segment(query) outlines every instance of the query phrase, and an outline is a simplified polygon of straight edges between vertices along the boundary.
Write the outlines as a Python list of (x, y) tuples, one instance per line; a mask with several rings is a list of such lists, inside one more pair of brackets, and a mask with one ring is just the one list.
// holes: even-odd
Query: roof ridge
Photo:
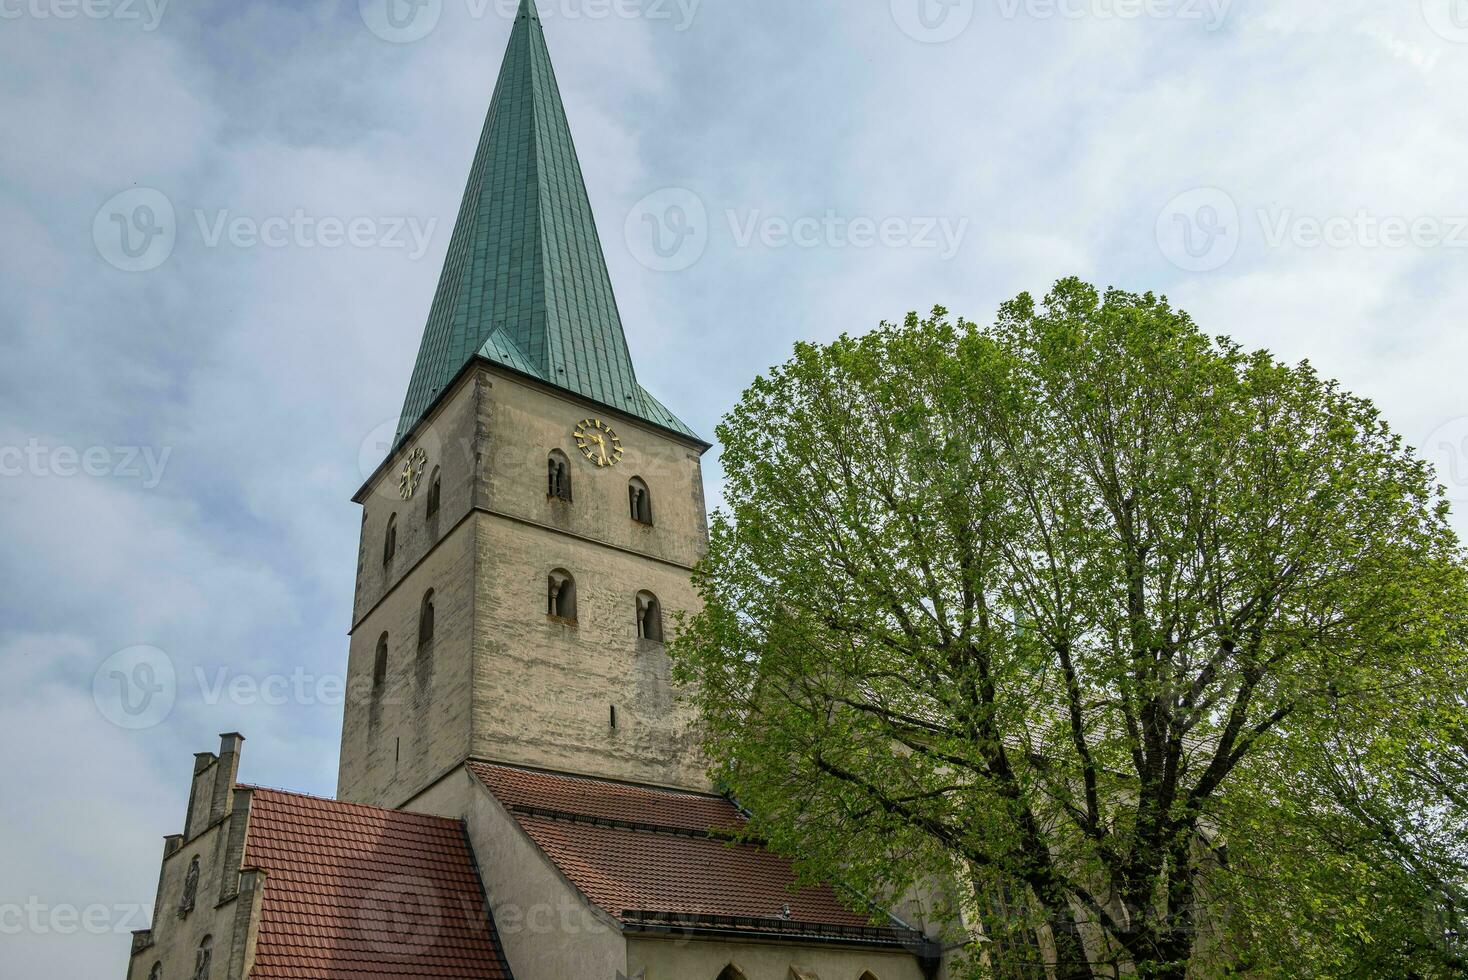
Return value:
[(342, 800), (296, 791), (256, 784), (237, 783), (235, 788), (257, 794), (263, 793), (327, 804), (344, 809), (382, 813), (417, 820), (458, 826), (459, 821), (453, 818)]
[(734, 802), (724, 794), (659, 786), (606, 777), (601, 777), (542, 768), (538, 767), (470, 758), (465, 763), (472, 766), (482, 766), (601, 785), (617, 786), (673, 796), (693, 797), (711, 801)]
[(715, 826), (699, 828), (662, 823), (627, 820), (617, 818), (601, 817), (588, 813), (517, 803), (502, 803), (509, 812), (527, 816), (605, 828), (689, 838), (720, 840), (759, 847), (768, 847), (767, 842), (761, 839), (743, 836), (735, 826), (727, 828)]

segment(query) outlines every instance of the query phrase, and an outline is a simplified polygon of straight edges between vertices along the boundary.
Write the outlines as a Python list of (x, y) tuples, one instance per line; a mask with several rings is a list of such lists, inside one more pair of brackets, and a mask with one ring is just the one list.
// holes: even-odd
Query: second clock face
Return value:
[(399, 491), (403, 500), (410, 500), (414, 495), (421, 481), (427, 461), (426, 452), (421, 448), (417, 448), (408, 457), (400, 474)]
[(620, 438), (612, 429), (599, 419), (587, 418), (577, 425), (573, 433), (579, 450), (586, 458), (600, 467), (613, 466), (622, 459), (623, 449)]

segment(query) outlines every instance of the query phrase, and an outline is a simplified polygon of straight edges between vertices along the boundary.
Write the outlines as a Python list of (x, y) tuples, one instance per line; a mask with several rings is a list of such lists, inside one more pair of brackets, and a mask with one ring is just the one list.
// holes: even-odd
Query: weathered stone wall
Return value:
[[(250, 908), (240, 909), (240, 853), (248, 816), (247, 794), (233, 790), (238, 761), (239, 737), (224, 735), (219, 756), (207, 752), (196, 756), (189, 810), (185, 817), (187, 833), (167, 838), (150, 931), (137, 935), (127, 974), (128, 980), (147, 980), (154, 964), (161, 964), (163, 977), (192, 977), (198, 949), (206, 936), (213, 938), (211, 976), (235, 980), (243, 974), (230, 972), (231, 962), (242, 964), (245, 952)], [(197, 856), (199, 863), (199, 876), (191, 911), (179, 915), (188, 871)], [(217, 800), (220, 809), (211, 821), (211, 800)], [(243, 899), (253, 903), (252, 892)]]
[[(704, 765), (689, 736), (689, 716), (677, 706), (663, 644), (637, 639), (636, 600), (642, 590), (657, 596), (669, 638), (676, 613), (696, 606), (689, 574), (707, 544), (699, 445), (566, 394), (483, 365), (465, 373), (457, 387), (357, 498), (365, 506), (338, 793), (345, 800), (396, 807), (468, 756), (665, 785), (705, 789)], [(579, 421), (597, 417), (617, 430), (625, 454), (617, 466), (599, 467), (581, 454), (572, 435)], [(573, 625), (547, 616), (547, 576), (555, 568), (571, 572), (578, 588), (577, 620)], [(548, 496), (547, 460), (556, 449), (570, 461), (572, 501)], [(418, 618), (423, 594), (434, 589), (436, 629), (430, 657), (417, 657)], [(423, 485), (409, 502), (398, 493), (402, 464), (419, 447), (427, 457)], [(652, 495), (652, 526), (633, 520), (627, 490), (633, 476), (645, 482)], [(378, 639), (389, 634), (388, 682), (374, 692), (372, 677)], [(442, 501), (437, 519), (427, 517), (428, 490), (435, 467), (441, 471)], [(384, 536), (395, 513), (398, 543), (393, 561), (383, 562)]]
[[(466, 519), (446, 535), (366, 616), (351, 636), (338, 797), (346, 801), (394, 807), (468, 755), (472, 680), (471, 636), (474, 613), (475, 521)], [(419, 624), (423, 597), (430, 588), (434, 593), (434, 632), (432, 644), (419, 648)], [(389, 635), (385, 682), (375, 687), (372, 673), (381, 634)]]
[(612, 980), (626, 971), (627, 945), (616, 922), (586, 902), (482, 784), (463, 769), (434, 785), (406, 807), (411, 811), (463, 819), (490, 902), (503, 949), (516, 980)]
[[(475, 661), (472, 753), (475, 757), (615, 779), (701, 790), (708, 789), (703, 764), (689, 737), (690, 720), (676, 700), (664, 644), (637, 640), (636, 595), (646, 589), (659, 597), (670, 632), (674, 611), (691, 609), (696, 601), (687, 572), (587, 541), (491, 515), (477, 518), (479, 612), (474, 640)], [(558, 568), (571, 572), (578, 588), (578, 618), (575, 626), (546, 616), (547, 573)]]

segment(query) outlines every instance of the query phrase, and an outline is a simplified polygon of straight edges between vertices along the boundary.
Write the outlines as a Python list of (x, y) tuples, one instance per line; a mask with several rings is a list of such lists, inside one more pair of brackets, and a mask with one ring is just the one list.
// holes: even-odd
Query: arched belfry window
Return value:
[(439, 514), (441, 502), (441, 471), (439, 467), (435, 467), (431, 475), (427, 500), (427, 517), (431, 519)]
[(551, 572), (548, 577), (548, 592), (547, 615), (555, 618), (574, 623), (577, 619), (577, 593), (574, 578), (566, 570), (558, 569)]
[(548, 497), (570, 502), (572, 498), (571, 474), (569, 460), (564, 453), (559, 450), (552, 450), (548, 457)]
[(645, 482), (639, 478), (635, 477), (629, 481), (628, 491), (631, 518), (637, 522), (649, 526), (653, 525), (653, 516), (650, 492)]
[(858, 980), (880, 980), (872, 971), (865, 971)]
[(743, 971), (731, 963), (724, 968), (715, 980), (747, 980), (746, 976)]
[(662, 642), (664, 638), (661, 606), (656, 596), (649, 592), (644, 591), (637, 594), (636, 601), (637, 631), (638, 639)]
[(162, 980), (162, 967), (161, 962), (154, 964), (148, 975), (149, 980)]
[(388, 520), (384, 543), (384, 564), (390, 563), (395, 557), (397, 541), (397, 514), (393, 513)]
[(201, 942), (196, 953), (196, 961), (192, 980), (208, 980), (212, 964), (213, 936), (205, 936)]
[(387, 677), (389, 637), (388, 633), (384, 632), (379, 639), (376, 647), (373, 668), (372, 681), (374, 691), (380, 690)]
[(430, 589), (424, 596), (420, 607), (419, 630), (419, 635), (418, 639), (420, 651), (431, 645), (434, 638), (435, 628), (435, 592)]

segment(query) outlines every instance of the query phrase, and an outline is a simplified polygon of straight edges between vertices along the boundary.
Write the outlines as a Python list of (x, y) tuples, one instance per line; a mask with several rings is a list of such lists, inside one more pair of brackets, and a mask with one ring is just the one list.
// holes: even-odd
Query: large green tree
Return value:
[(706, 607), (681, 628), (674, 661), (697, 701), (716, 773), (756, 815), (755, 830), (820, 874), (887, 898), (938, 879), (975, 928), (960, 938), (975, 971), (1173, 977), (1227, 974), (1334, 975), (1409, 968), (1428, 975), (1453, 969), (1452, 902), (1461, 892), (1462, 795), (1464, 561), (1430, 471), (1365, 402), (1315, 372), (1207, 335), (1165, 301), (1064, 280), (1039, 304), (1022, 294), (986, 329), (936, 312), (825, 345), (799, 344), (791, 361), (756, 380), (720, 427), (728, 507), (713, 516), (710, 553), (695, 576)]

